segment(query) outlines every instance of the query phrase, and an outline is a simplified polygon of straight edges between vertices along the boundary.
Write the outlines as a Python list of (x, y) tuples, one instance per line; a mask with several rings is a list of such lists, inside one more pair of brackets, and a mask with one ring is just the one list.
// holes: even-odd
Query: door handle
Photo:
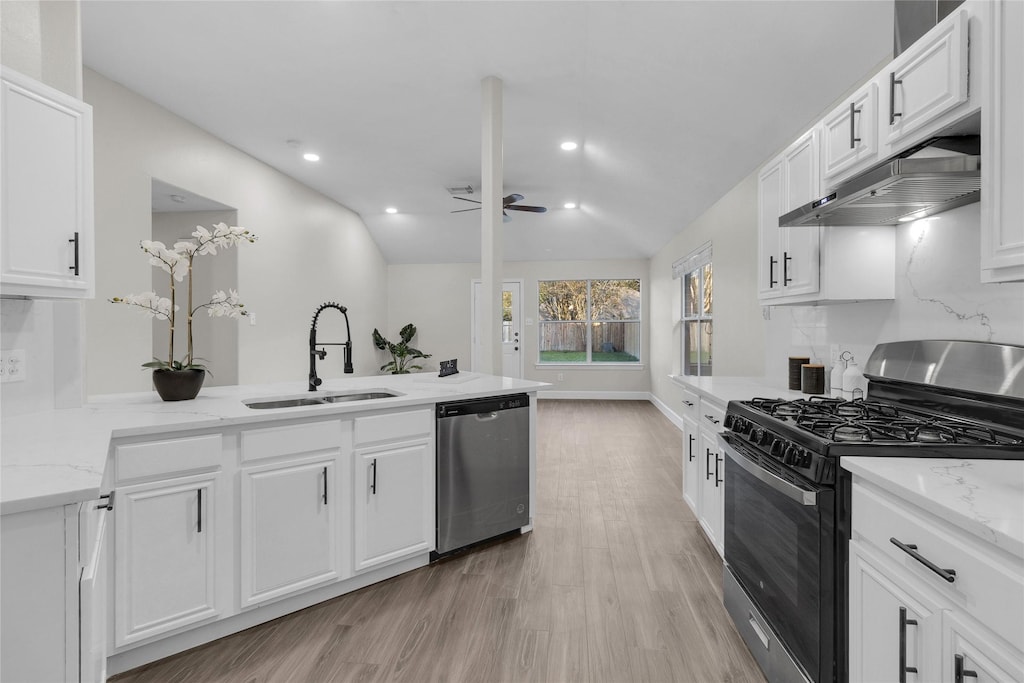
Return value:
[(717, 489), (723, 480), (720, 475), (720, 465), (722, 461), (722, 456), (716, 453), (715, 458), (715, 486)]
[(69, 266), (69, 270), (71, 270), (75, 276), (80, 276), (80, 256), (79, 252), (80, 242), (80, 237), (79, 232), (75, 231), (73, 238), (68, 240), (69, 243), (73, 244), (74, 248), (73, 253), (73, 265)]
[(965, 668), (965, 660), (964, 656), (960, 654), (956, 654), (954, 658), (954, 683), (964, 683), (964, 678), (969, 677), (978, 678), (978, 673), (974, 670), (969, 670)]
[(889, 103), (889, 124), (890, 126), (894, 125), (896, 117), (902, 117), (902, 112), (895, 112), (895, 95), (896, 85), (901, 85), (903, 80), (895, 78), (895, 72), (890, 72)]
[(918, 552), (918, 546), (914, 544), (906, 544), (891, 536), (890, 542), (945, 580), (950, 583), (954, 582), (956, 578), (956, 571), (953, 569), (944, 569), (939, 567)]
[(855, 149), (856, 143), (861, 141), (861, 138), (855, 136), (855, 115), (859, 115), (861, 113), (861, 109), (855, 107), (855, 103), (851, 102), (850, 105), (850, 149)]
[(202, 533), (202, 510), (203, 512), (202, 497), (203, 489), (199, 488), (197, 491), (197, 533)]
[(328, 502), (328, 467), (324, 466), (322, 471), (323, 479), (323, 492), (322, 501), (325, 506)]
[(694, 455), (694, 451), (693, 447), (695, 438), (692, 434), (688, 435), (689, 441), (689, 461), (693, 461), (695, 456)]
[(706, 482), (711, 476), (711, 471), (710, 462), (711, 456), (710, 449), (706, 447), (706, 463), (705, 476)]
[(788, 268), (789, 262), (793, 259), (787, 252), (783, 252), (783, 286), (787, 286), (793, 280), (788, 274)]
[(769, 288), (773, 288), (778, 282), (775, 276), (775, 272), (774, 270), (777, 263), (777, 259), (771, 255), (769, 258)]
[(372, 495), (375, 495), (376, 491), (377, 479), (377, 460), (378, 459), (374, 458), (371, 465), (372, 469), (372, 476), (370, 490)]
[(899, 683), (907, 683), (906, 678), (906, 673), (912, 673), (917, 674), (919, 670), (915, 667), (909, 667), (906, 665), (907, 653), (907, 639), (906, 626), (918, 626), (917, 620), (907, 618), (907, 608), (902, 606), (899, 609)]

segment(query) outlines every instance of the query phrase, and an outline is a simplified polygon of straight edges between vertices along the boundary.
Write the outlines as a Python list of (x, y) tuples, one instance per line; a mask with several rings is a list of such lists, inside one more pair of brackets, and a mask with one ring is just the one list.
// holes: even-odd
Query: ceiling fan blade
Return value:
[(511, 194), (503, 198), (503, 204), (506, 206), (513, 203), (521, 201), (524, 199), (524, 196), (520, 194)]
[(479, 201), (458, 196), (453, 196), (452, 198), (464, 201), (480, 204), (481, 202)]
[(480, 210), (481, 207), (474, 207), (476, 208), (471, 208), (459, 210), (454, 210), (449, 213), (456, 213), (472, 211)]
[(547, 211), (546, 207), (537, 206), (521, 205), (509, 205), (503, 208), (507, 209), (512, 210), (532, 212), (539, 213), (543, 213)]

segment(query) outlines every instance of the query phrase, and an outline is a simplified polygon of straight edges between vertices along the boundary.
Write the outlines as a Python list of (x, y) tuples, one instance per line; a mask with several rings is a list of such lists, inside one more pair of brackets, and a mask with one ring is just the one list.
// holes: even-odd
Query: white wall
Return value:
[[(503, 264), (503, 279), (524, 281), (523, 300), (524, 319), (533, 319), (533, 324), (523, 326), (524, 378), (551, 383), (554, 391), (612, 393), (650, 392), (650, 366), (651, 348), (648, 329), (651, 318), (649, 264), (647, 260), (608, 260), (601, 261), (547, 262), (507, 262)], [(640, 278), (643, 303), (641, 365), (636, 368), (559, 367), (550, 369), (537, 366), (538, 352), (537, 301), (539, 279)], [(388, 270), (388, 330), (384, 336), (393, 339), (404, 324), (412, 321), (419, 331), (414, 345), (433, 356), (426, 364), (436, 370), (438, 360), (458, 358), (460, 368), (469, 368), (471, 353), (471, 281), (481, 276), (479, 264), (389, 265)], [(377, 368), (387, 360), (382, 352), (378, 352)]]
[[(94, 107), (97, 300), (87, 304), (87, 387), (90, 394), (149, 389), (151, 379), (138, 366), (151, 358), (152, 334), (149, 323), (123, 308), (106, 302), (111, 296), (148, 290), (152, 268), (138, 250), (138, 242), (151, 234), (150, 182), (153, 177), (238, 209), (238, 224), (259, 234), (259, 242), (238, 248), (238, 291), (256, 319), (256, 326), (239, 326), (239, 382), (243, 384), (292, 380), (303, 383), (308, 373), (308, 334), (313, 313), (322, 302), (334, 300), (348, 306), (354, 344), (354, 362), (357, 374), (372, 374), (378, 365), (370, 339), (372, 329), (387, 322), (387, 273), (384, 259), (358, 215), (103, 76), (86, 69), (84, 98)], [(320, 376), (326, 379), (343, 374), (340, 351), (317, 365)], [(320, 327), (320, 339), (340, 336), (344, 320), (327, 312)]]

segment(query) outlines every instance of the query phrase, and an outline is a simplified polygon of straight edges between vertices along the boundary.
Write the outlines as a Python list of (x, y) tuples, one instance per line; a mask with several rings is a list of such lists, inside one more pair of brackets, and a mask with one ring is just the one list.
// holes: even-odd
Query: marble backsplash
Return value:
[(785, 377), (787, 356), (806, 355), (830, 366), (830, 346), (836, 345), (851, 352), (862, 367), (876, 343), (899, 340), (922, 339), (955, 339), (1024, 345), (1024, 283), (984, 284), (980, 282), (980, 204), (974, 203), (928, 219), (898, 226), (896, 238), (896, 300), (881, 302), (861, 302), (815, 306), (772, 307), (765, 322), (765, 366), (767, 374), (781, 382)]

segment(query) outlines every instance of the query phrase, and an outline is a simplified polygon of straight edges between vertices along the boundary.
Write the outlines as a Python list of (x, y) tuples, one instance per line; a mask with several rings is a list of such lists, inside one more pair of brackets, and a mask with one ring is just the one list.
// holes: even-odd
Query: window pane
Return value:
[(640, 320), (640, 280), (592, 280), (591, 286), (592, 320)]
[(709, 376), (712, 374), (712, 321), (700, 322), (700, 343), (701, 347), (700, 360), (701, 365), (699, 374)]
[(512, 292), (505, 289), (502, 293), (502, 343), (509, 343), (513, 341), (512, 336)]
[(539, 317), (541, 321), (570, 320), (586, 320), (587, 286), (587, 280), (566, 280), (562, 281), (538, 281), (539, 299)]
[(710, 317), (712, 313), (712, 265), (709, 263), (703, 267), (703, 311), (704, 315)]
[(692, 375), (712, 375), (712, 360), (711, 356), (712, 342), (712, 321), (691, 321), (684, 324), (684, 354), (685, 374)]
[(586, 338), (586, 324), (579, 322), (541, 322), (540, 327), (540, 362), (569, 363), (587, 363)]
[(638, 363), (640, 354), (640, 324), (631, 322), (599, 322), (592, 324), (592, 339), (591, 356), (593, 362), (614, 362), (618, 363), (627, 362)]
[(698, 311), (696, 302), (699, 300), (699, 284), (700, 282), (699, 271), (691, 271), (685, 275), (684, 290), (685, 303), (684, 304), (684, 316), (688, 318), (696, 317)]

